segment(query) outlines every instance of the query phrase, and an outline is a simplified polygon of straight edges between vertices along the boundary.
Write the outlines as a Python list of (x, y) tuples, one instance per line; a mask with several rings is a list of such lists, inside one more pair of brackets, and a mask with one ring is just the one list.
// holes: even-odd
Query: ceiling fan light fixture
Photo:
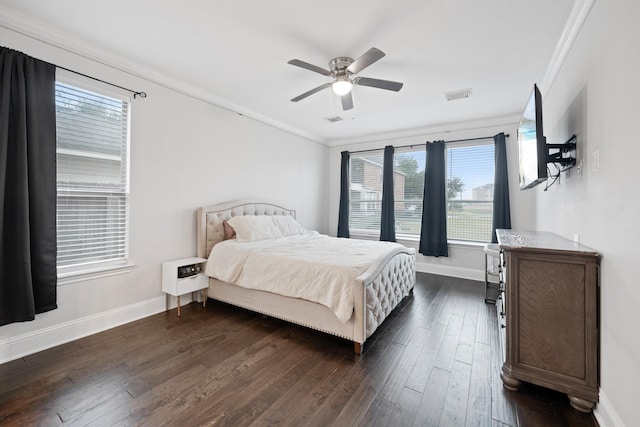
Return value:
[(321, 75), (333, 78), (333, 81), (328, 81), (323, 84), (305, 92), (298, 96), (291, 99), (291, 102), (298, 102), (314, 94), (330, 87), (335, 94), (339, 96), (343, 111), (347, 111), (353, 109), (353, 95), (354, 85), (363, 86), (397, 92), (404, 86), (401, 82), (371, 78), (360, 77), (356, 77), (357, 74), (385, 56), (383, 52), (373, 47), (355, 60), (347, 56), (336, 57), (330, 60), (328, 69), (327, 69), (296, 59), (289, 60), (288, 64), (312, 71)]
[(336, 95), (342, 96), (347, 94), (353, 89), (353, 85), (351, 81), (349, 81), (347, 77), (338, 77), (335, 82), (332, 83), (332, 89)]

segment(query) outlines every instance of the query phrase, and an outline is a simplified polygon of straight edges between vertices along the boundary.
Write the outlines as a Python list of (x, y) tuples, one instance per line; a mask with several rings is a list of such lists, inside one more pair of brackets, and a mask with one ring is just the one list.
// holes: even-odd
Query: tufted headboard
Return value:
[(238, 200), (229, 202), (202, 207), (197, 210), (197, 256), (203, 258), (208, 258), (211, 248), (217, 243), (224, 240), (224, 230), (223, 221), (235, 216), (248, 215), (287, 215), (295, 217), (295, 210), (290, 210), (268, 202), (249, 200)]

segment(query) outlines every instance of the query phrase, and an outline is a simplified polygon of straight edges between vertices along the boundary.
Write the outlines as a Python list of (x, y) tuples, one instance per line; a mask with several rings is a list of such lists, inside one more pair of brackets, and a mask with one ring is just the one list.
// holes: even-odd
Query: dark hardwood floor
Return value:
[(484, 283), (419, 273), (415, 294), (404, 301), (365, 344), (362, 356), (353, 355), (353, 343), (209, 300), (206, 309), (195, 303), (183, 308), (181, 318), (172, 310), (1, 365), (0, 370), (0, 425), (19, 426), (93, 425), (102, 426), (127, 425), (200, 425), (259, 426), (279, 425), (346, 426), (597, 426), (594, 416), (573, 411), (564, 395), (533, 386), (514, 393), (501, 387), (495, 307), (484, 303)]

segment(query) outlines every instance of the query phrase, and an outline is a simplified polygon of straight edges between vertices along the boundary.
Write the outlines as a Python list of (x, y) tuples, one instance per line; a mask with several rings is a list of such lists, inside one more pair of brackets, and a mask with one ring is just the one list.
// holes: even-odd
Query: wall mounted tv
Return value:
[(519, 186), (521, 190), (533, 187), (541, 182), (545, 181), (548, 178), (546, 160), (548, 153), (546, 145), (546, 139), (543, 134), (542, 113), (542, 101), (540, 91), (535, 84), (533, 90), (528, 100), (518, 128), (517, 134), (519, 157)]
[(521, 190), (531, 188), (542, 182), (546, 181), (549, 175), (547, 164), (551, 163), (563, 165), (563, 169), (557, 168), (556, 180), (560, 173), (575, 165), (576, 138), (574, 134), (565, 144), (547, 144), (543, 131), (542, 108), (542, 98), (538, 88), (535, 83), (520, 121), (517, 134), (519, 158), (519, 186)]

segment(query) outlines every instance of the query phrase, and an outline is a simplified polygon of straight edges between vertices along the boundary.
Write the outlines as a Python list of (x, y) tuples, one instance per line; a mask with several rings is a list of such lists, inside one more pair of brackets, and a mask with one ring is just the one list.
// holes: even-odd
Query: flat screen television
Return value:
[(529, 98), (518, 128), (517, 134), (519, 157), (519, 186), (520, 190), (531, 188), (542, 182), (547, 180), (548, 175), (547, 168), (548, 154), (549, 152), (543, 132), (542, 109), (542, 99), (538, 87), (534, 83), (534, 87)]

